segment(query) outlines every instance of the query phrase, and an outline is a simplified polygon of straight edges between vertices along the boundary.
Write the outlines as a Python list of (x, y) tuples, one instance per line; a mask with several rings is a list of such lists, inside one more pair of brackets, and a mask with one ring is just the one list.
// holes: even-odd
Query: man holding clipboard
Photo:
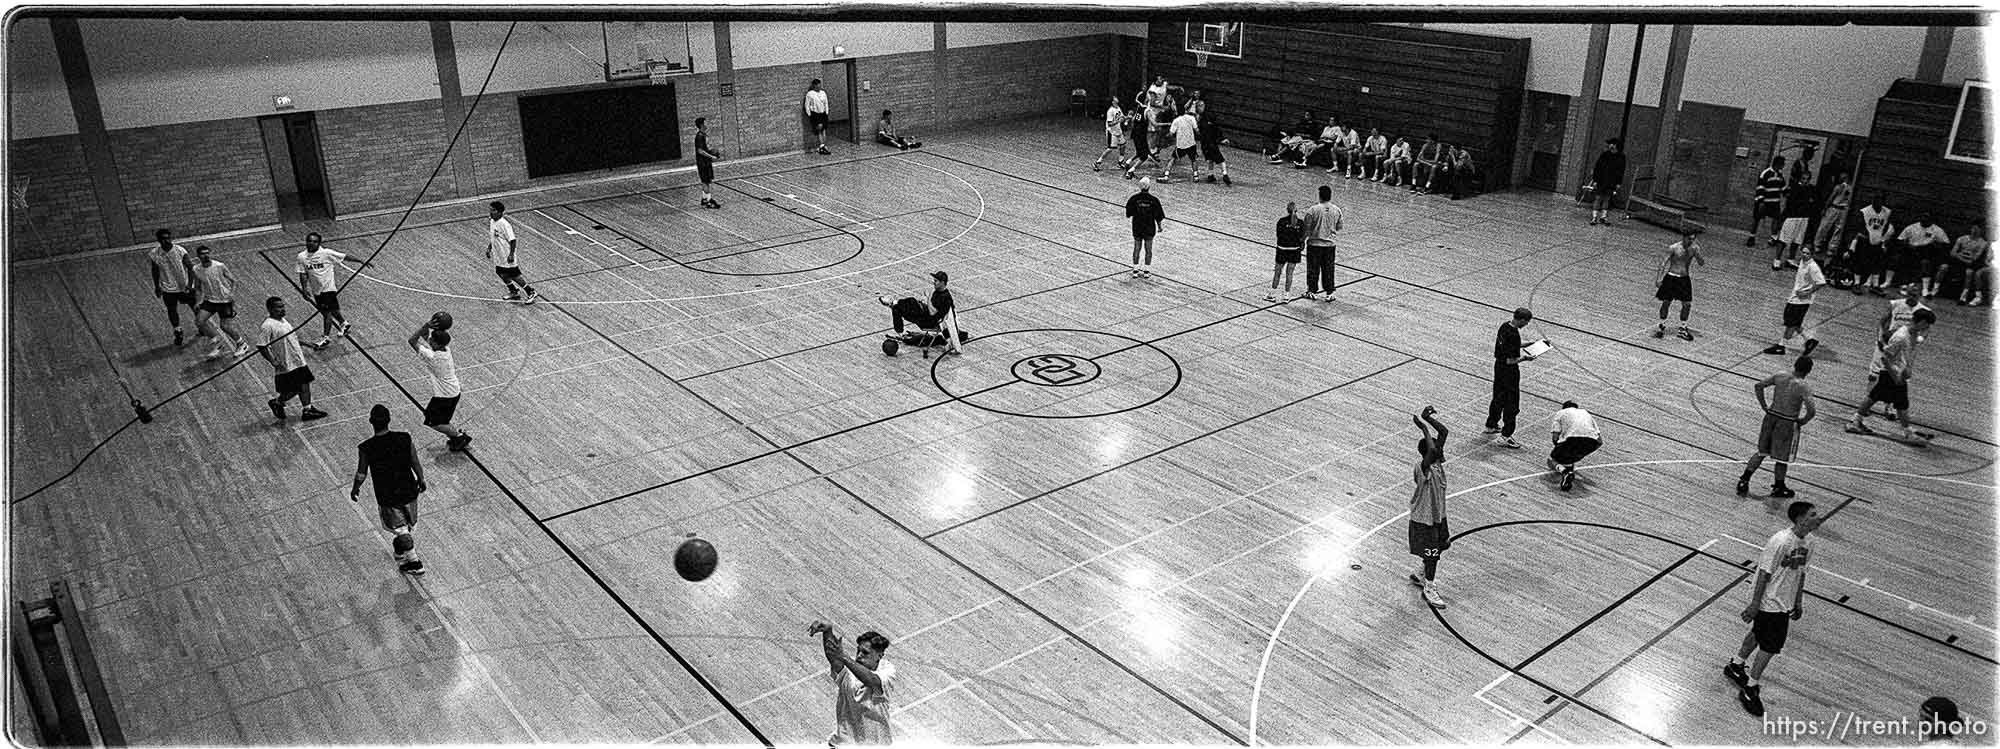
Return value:
[(1523, 349), (1519, 330), (1533, 319), (1532, 311), (1524, 307), (1515, 309), (1512, 318), (1499, 327), (1494, 348), (1493, 392), (1483, 433), (1500, 435), (1496, 443), (1506, 448), (1519, 449), (1522, 445), (1512, 437), (1519, 408), (1520, 362), (1533, 360), (1551, 348), (1546, 341), (1539, 341), (1527, 348)]

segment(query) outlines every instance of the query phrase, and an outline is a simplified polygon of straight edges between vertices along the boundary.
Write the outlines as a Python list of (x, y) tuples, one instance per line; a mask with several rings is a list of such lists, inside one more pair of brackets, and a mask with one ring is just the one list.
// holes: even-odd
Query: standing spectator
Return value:
[(392, 547), (400, 572), (420, 576), (427, 571), (417, 552), (413, 531), (417, 518), (417, 500), (426, 487), (424, 472), (408, 432), (390, 431), (391, 413), (384, 405), (376, 404), (371, 408), (369, 420), (374, 434), (359, 445), (357, 463), (349, 500), (358, 503), (360, 489), (372, 473), (375, 480), (375, 492), (381, 524), (393, 535)]
[(1198, 100), (1193, 107), (1198, 118), (1196, 129), (1204, 160), (1208, 162), (1210, 172), (1206, 181), (1211, 183), (1215, 182), (1218, 174), (1224, 186), (1231, 185), (1226, 158), (1220, 147), (1230, 142), (1221, 136), (1221, 129), (1214, 116), (1209, 113), (1208, 102)]
[[(1747, 459), (1745, 467), (1735, 487), (1738, 496), (1747, 496), (1750, 481), (1767, 456), (1774, 459), (1774, 481), (1769, 495), (1775, 498), (1790, 498), (1796, 495), (1786, 484), (1789, 465), (1795, 458), (1802, 427), (1816, 416), (1811, 390), (1805, 379), (1813, 368), (1814, 361), (1811, 357), (1801, 356), (1796, 359), (1791, 371), (1774, 374), (1753, 386), (1753, 392), (1764, 414), (1756, 442), (1756, 452)], [(1767, 400), (1766, 390), (1774, 391)]]
[(1293, 280), (1293, 273), (1301, 259), (1305, 226), (1297, 211), (1296, 202), (1288, 202), (1285, 215), (1278, 220), (1276, 228), (1276, 248), (1270, 292), (1264, 297), (1265, 301), (1274, 302), (1281, 301), (1277, 295), (1280, 274), (1283, 278), (1285, 299), (1290, 300)]
[(1622, 188), (1626, 163), (1626, 158), (1622, 151), (1622, 140), (1616, 136), (1604, 140), (1605, 150), (1597, 157), (1592, 169), (1592, 180), (1589, 187), (1593, 197), (1593, 209), (1590, 225), (1608, 225), (1608, 209), (1617, 192)]
[(1860, 210), (1864, 230), (1856, 234), (1850, 245), (1855, 273), (1863, 279), (1852, 290), (1858, 295), (1864, 287), (1876, 296), (1885, 296), (1884, 287), (1887, 279), (1893, 276), (1888, 270), (1890, 240), (1895, 236), (1891, 222), (1892, 210), (1884, 205), (1881, 193), (1875, 192), (1865, 207)]
[(1364, 178), (1377, 182), (1382, 182), (1383, 161), (1387, 158), (1389, 145), (1387, 139), (1375, 128), (1370, 128), (1369, 135), (1362, 148), (1361, 157)]
[[(155, 234), (159, 246), (147, 252), (154, 293), (164, 304), (170, 324), (174, 329), (174, 346), (182, 346), (184, 340), (178, 308), (184, 304), (193, 313), (198, 313), (197, 302), (190, 286), (191, 263), (186, 249), (172, 241), (172, 232), (162, 227)], [(198, 336), (201, 328), (197, 322)]]
[(891, 110), (884, 109), (876, 125), (876, 138), (878, 143), (896, 147), (900, 150), (906, 150), (921, 147), (922, 143), (912, 138), (898, 134), (893, 123)]
[(1786, 355), (1791, 339), (1802, 334), (1806, 336), (1801, 355), (1809, 356), (1818, 345), (1818, 341), (1806, 330), (1805, 321), (1814, 299), (1814, 294), (1827, 285), (1826, 279), (1809, 247), (1800, 253), (1800, 262), (1782, 316), (1783, 330), (1781, 340), (1764, 350), (1765, 354)]
[(205, 329), (215, 340), (213, 348), (206, 356), (210, 359), (220, 358), (233, 346), (235, 356), (242, 357), (252, 352), (249, 341), (239, 333), (233, 321), (236, 316), (232, 293), (237, 280), (223, 262), (214, 260), (208, 245), (198, 245), (196, 252), (198, 261), (191, 270), (196, 296), (200, 301), (195, 323), (198, 330)]
[(500, 200), (489, 203), (489, 240), (485, 255), (494, 263), (496, 275), (508, 289), (507, 301), (517, 301), (527, 304), (534, 304), (541, 298), (525, 279), (517, 261), (517, 238), (509, 220), (504, 217), (505, 206)]
[(1910, 325), (1895, 330), (1886, 344), (1877, 349), (1871, 360), (1870, 367), (1873, 384), (1845, 431), (1857, 434), (1875, 434), (1862, 420), (1878, 401), (1894, 408), (1902, 433), (1897, 439), (1907, 444), (1921, 446), (1928, 443), (1911, 428), (1908, 415), (1909, 407), (1908, 384), (1914, 360), (1914, 349), (1923, 339), (1923, 335), (1935, 322), (1935, 315), (1929, 308), (1914, 311)]
[(1152, 178), (1142, 178), (1139, 182), (1139, 191), (1129, 198), (1125, 207), (1125, 212), (1132, 222), (1132, 232), (1134, 240), (1132, 258), (1132, 279), (1150, 278), (1153, 255), (1153, 241), (1157, 233), (1163, 230), (1164, 215), (1162, 202), (1150, 192), (1153, 182)]
[(1409, 552), (1421, 559), (1422, 568), (1409, 576), (1410, 583), (1420, 587), (1425, 601), (1434, 608), (1443, 609), (1448, 606), (1436, 581), (1436, 569), (1443, 552), (1449, 549), (1451, 537), (1446, 509), (1448, 490), (1445, 468), (1445, 443), (1450, 431), (1435, 417), (1436, 409), (1427, 405), (1420, 414), (1411, 418), (1422, 434), (1417, 444), (1420, 459), (1413, 469), (1414, 488), (1408, 519)]
[(1391, 146), (1384, 160), (1384, 166), (1389, 176), (1387, 185), (1393, 187), (1406, 182), (1415, 183), (1411, 173), (1413, 162), (1410, 145), (1406, 138), (1399, 136)]
[(890, 642), (888, 638), (874, 631), (863, 632), (857, 639), (853, 657), (844, 653), (841, 635), (833, 625), (817, 620), (809, 626), (808, 634), (821, 636), (823, 653), (830, 667), (829, 675), (836, 687), (835, 711), (836, 727), (828, 739), (829, 747), (865, 745), (890, 745), (894, 738), (890, 693), (896, 678), (896, 667), (882, 658)]
[[(1760, 679), (1771, 658), (1780, 653), (1787, 640), (1790, 622), (1803, 617), (1802, 596), (1805, 572), (1810, 560), (1810, 550), (1805, 540), (1825, 519), (1810, 502), (1792, 502), (1786, 510), (1791, 526), (1772, 535), (1763, 547), (1750, 602), (1739, 616), (1752, 629), (1744, 638), (1737, 654), (1723, 669), (1724, 675), (1739, 687), (1738, 702), (1753, 716), (1761, 717), (1765, 710), (1760, 693)], [(1746, 673), (1745, 662), (1755, 653)]]
[(829, 119), (829, 103), (827, 93), (823, 90), (821, 79), (813, 78), (804, 96), (804, 109), (813, 132), (818, 138), (817, 154), (831, 155), (826, 143), (826, 135)]
[(1318, 190), (1319, 202), (1308, 208), (1303, 220), (1306, 240), (1306, 272), (1309, 297), (1321, 301), (1330, 301), (1334, 299), (1337, 232), (1342, 228), (1343, 210), (1331, 202), (1331, 185), (1321, 185)]
[(1511, 319), (1499, 326), (1493, 351), (1494, 359), (1492, 393), (1484, 433), (1500, 435), (1496, 444), (1518, 450), (1522, 445), (1514, 439), (1515, 421), (1519, 411), (1520, 363), (1535, 360), (1534, 356), (1523, 351), (1519, 330), (1533, 319), (1532, 311), (1524, 307), (1515, 310)]
[(701, 183), (702, 197), (700, 205), (706, 208), (720, 208), (719, 202), (713, 199), (711, 188), (714, 178), (714, 162), (720, 156), (711, 149), (705, 127), (705, 117), (698, 117), (695, 121), (696, 133), (694, 139), (694, 147), (698, 176)]
[(1782, 209), (1783, 220), (1776, 244), (1773, 248), (1772, 270), (1776, 271), (1784, 267), (1797, 267), (1796, 259), (1800, 245), (1809, 245), (1806, 229), (1817, 209), (1815, 202), (1815, 191), (1810, 183), (1793, 182), (1786, 190), (1784, 205)]
[(456, 373), (455, 358), (449, 347), (452, 337), (448, 330), (436, 328), (440, 318), (434, 316), (408, 338), (407, 343), (423, 362), (431, 380), (433, 394), (424, 409), (424, 425), (447, 437), (447, 449), (456, 452), (463, 452), (472, 440), (471, 435), (455, 427), (452, 423), (462, 392), (461, 383)]
[(318, 350), (331, 344), (333, 333), (337, 331), (345, 336), (351, 328), (342, 313), (338, 294), (339, 288), (333, 268), (337, 265), (343, 265), (348, 255), (322, 247), (322, 236), (316, 232), (309, 232), (305, 239), (305, 249), (296, 256), (294, 269), (300, 289), (312, 298), (321, 316), (323, 329), (323, 337), (311, 345)]
[[(1981, 270), (1988, 265), (1989, 243), (1985, 238), (1982, 226), (1976, 223), (1969, 226), (1966, 234), (1955, 242), (1951, 252), (1952, 268), (1955, 272), (1960, 291), (1956, 299), (1960, 305), (1977, 304), (1977, 300), (1971, 299), (1976, 293)], [(1937, 283), (1942, 288), (1947, 273), (1941, 269)]]
[(1117, 166), (1123, 168), (1125, 160), (1126, 130), (1129, 125), (1128, 119), (1120, 103), (1118, 96), (1114, 95), (1109, 98), (1109, 105), (1104, 115), (1105, 146), (1093, 164), (1093, 171), (1101, 171), (1103, 159), (1115, 151), (1119, 157)]
[(295, 395), (299, 397), (302, 405), (301, 421), (310, 421), (326, 417), (327, 413), (313, 406), (310, 385), (315, 379), (305, 359), (293, 327), (286, 319), (286, 305), (280, 297), (272, 296), (266, 302), (268, 318), (260, 327), (257, 341), (258, 351), (275, 368), (274, 388), (278, 396), (268, 401), (268, 406), (275, 417), (282, 422), (286, 418), (285, 403)]
[(1770, 165), (1760, 173), (1756, 183), (1753, 205), (1753, 215), (1745, 247), (1755, 247), (1759, 225), (1766, 216), (1772, 220), (1772, 244), (1777, 242), (1776, 236), (1782, 216), (1782, 201), (1787, 182), (1783, 175), (1785, 158), (1773, 155)]
[(1691, 311), (1692, 291), (1690, 263), (1705, 266), (1705, 260), (1701, 255), (1695, 232), (1691, 227), (1682, 230), (1682, 241), (1670, 246), (1659, 267), (1662, 276), (1656, 291), (1656, 299), (1660, 301), (1659, 323), (1652, 335), (1655, 339), (1664, 337), (1668, 314), (1673, 301), (1681, 301), (1680, 324), (1677, 334), (1681, 339), (1692, 341), (1693, 335), (1687, 324)]
[(1842, 224), (1849, 208), (1852, 195), (1851, 177), (1844, 171), (1837, 173), (1837, 181), (1829, 194), (1812, 242), (1813, 246), (1823, 251), (1830, 251), (1835, 246), (1834, 242), (1839, 237)]
[(1601, 445), (1602, 435), (1592, 416), (1574, 401), (1565, 401), (1552, 420), (1551, 431), (1552, 450), (1546, 461), (1551, 471), (1559, 474), (1559, 489), (1567, 491), (1572, 488), (1575, 475), (1575, 464), (1585, 457), (1595, 452)]

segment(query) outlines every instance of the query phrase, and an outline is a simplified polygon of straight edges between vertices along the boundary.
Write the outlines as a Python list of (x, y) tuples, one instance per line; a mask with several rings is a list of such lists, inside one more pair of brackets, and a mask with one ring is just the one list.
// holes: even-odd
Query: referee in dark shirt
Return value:
[(1494, 347), (1493, 390), (1484, 432), (1488, 434), (1500, 433), (1499, 444), (1505, 447), (1518, 449), (1522, 446), (1512, 438), (1519, 409), (1520, 362), (1536, 358), (1523, 352), (1519, 330), (1533, 319), (1532, 312), (1524, 307), (1515, 310), (1512, 318), (1499, 327)]

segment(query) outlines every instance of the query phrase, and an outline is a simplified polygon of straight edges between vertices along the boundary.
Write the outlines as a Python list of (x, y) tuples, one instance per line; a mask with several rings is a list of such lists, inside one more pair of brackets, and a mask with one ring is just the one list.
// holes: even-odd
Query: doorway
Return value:
[(290, 224), (329, 221), (334, 215), (326, 180), (314, 113), (306, 112), (262, 117), (258, 121), (272, 178), (280, 222)]
[[(822, 61), (819, 77), (828, 98), (828, 118), (827, 135), (829, 140), (840, 139), (856, 144), (857, 97), (854, 72), (855, 61), (851, 59)], [(805, 147), (808, 151), (817, 145), (817, 139), (811, 131), (810, 122), (805, 122), (804, 127)], [(803, 107), (800, 114), (803, 122)]]

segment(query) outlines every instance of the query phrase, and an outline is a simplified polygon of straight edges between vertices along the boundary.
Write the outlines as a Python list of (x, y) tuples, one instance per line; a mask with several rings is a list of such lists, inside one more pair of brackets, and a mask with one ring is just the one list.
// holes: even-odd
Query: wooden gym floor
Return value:
[[(1749, 386), (1789, 362), (1766, 355), (1788, 281), (1730, 232), (1715, 232), (1696, 277), (1695, 342), (1651, 339), (1656, 257), (1675, 237), (1637, 221), (1591, 228), (1584, 209), (1549, 193), (1494, 194), (1456, 202), (1343, 179), (1339, 302), (1267, 304), (1271, 227), (1289, 199), (1308, 206), (1324, 177), (1232, 150), (1233, 185), (1159, 185), (1169, 218), (1151, 280), (1128, 278), (1129, 231), (1120, 206), (1135, 184), (1087, 168), (1100, 136), (1088, 120), (1044, 120), (941, 134), (909, 154), (865, 146), (720, 166), (722, 210), (702, 211), (688, 171), (508, 196), (526, 270), (550, 303), (506, 305), (484, 259), (484, 201), (419, 209), (342, 296), (354, 336), (310, 358), (325, 421), (273, 423), (268, 366), (256, 359), (158, 409), (156, 422), (127, 429), (65, 481), (27, 500), (132, 416), (117, 378), (152, 404), (224, 369), (172, 345), (137, 252), (11, 268), (11, 584), (18, 600), (63, 579), (75, 587), (128, 737), (149, 744), (582, 743), (815, 744), (831, 729), (831, 697), (810, 620), (890, 636), (900, 739), (963, 744), (1790, 743), (1741, 711), (1719, 669), (1739, 641), (1756, 547), (1784, 524), (1782, 502), (1731, 492), (1759, 418)], [(1928, 450), (1840, 431), (1860, 395), (1880, 299), (1827, 290), (1816, 307), (1820, 419), (1808, 427), (1793, 486), (1834, 515), (1817, 535), (1805, 617), (1765, 678), (1770, 718), (1900, 720), (1936, 693), (1987, 719), (1995, 690), (1993, 312), (1943, 303), (1916, 370), (1916, 417), (1940, 436)], [(354, 450), (376, 402), (416, 437), (431, 480), (417, 532), (430, 575), (397, 575), (371, 507), (346, 501)], [(1428, 403), (1449, 423), (1455, 545), (1440, 565), (1450, 609), (1432, 612), (1404, 580), (1414, 412)], [(880, 294), (923, 294), (934, 269), (948, 270), (971, 341), (960, 358), (883, 357)], [(471, 454), (452, 454), (419, 421), (429, 382), (402, 339), (436, 309), (453, 312)], [(1522, 304), (1556, 353), (1523, 366), (1522, 451), (1481, 438), (1493, 329)], [(297, 233), (207, 240), (237, 272), (246, 331), (266, 294), (286, 295), (298, 323), (308, 308), (288, 282)], [(1548, 418), (1562, 399), (1577, 399), (1602, 420), (1606, 444), (1565, 494), (1543, 472)], [(394, 215), (344, 220), (324, 229), (330, 248), (367, 257), (395, 223)], [(669, 556), (689, 533), (716, 544), (721, 569), (699, 585), (675, 577)], [(1062, 353), (1097, 378), (1075, 387), (1038, 387), (1017, 361)], [(1845, 735), (1841, 744), (1911, 743), (1912, 738)]]

